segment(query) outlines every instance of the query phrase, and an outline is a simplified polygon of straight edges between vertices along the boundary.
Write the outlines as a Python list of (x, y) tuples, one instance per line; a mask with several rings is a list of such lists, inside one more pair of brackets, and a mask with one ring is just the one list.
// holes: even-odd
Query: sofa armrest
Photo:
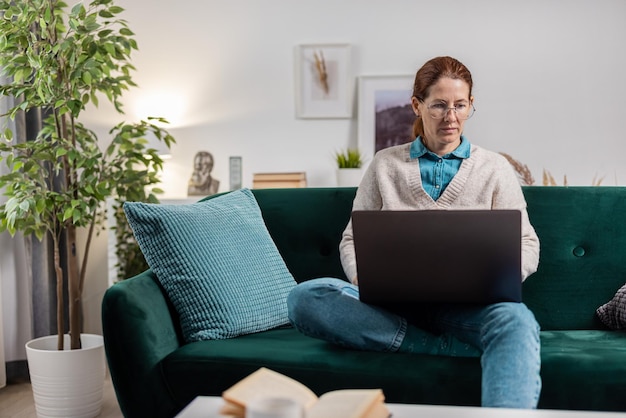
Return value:
[(147, 271), (135, 277), (118, 283), (108, 289), (103, 298), (102, 311), (102, 320), (105, 349), (112, 380), (120, 407), (125, 417), (146, 417), (173, 416), (180, 408), (173, 400), (161, 372), (160, 363), (162, 359), (179, 347), (181, 343), (169, 303), (155, 277), (151, 271)]

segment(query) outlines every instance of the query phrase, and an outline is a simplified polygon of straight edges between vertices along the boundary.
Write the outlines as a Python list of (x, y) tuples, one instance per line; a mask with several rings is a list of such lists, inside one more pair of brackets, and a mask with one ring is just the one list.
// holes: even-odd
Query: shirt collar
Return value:
[[(461, 139), (461, 143), (455, 150), (450, 153), (444, 155), (443, 158), (454, 158), (465, 159), (470, 157), (470, 153), (471, 147), (469, 141), (462, 134)], [(418, 136), (415, 141), (412, 142), (410, 149), (410, 158), (413, 159), (422, 157), (427, 154), (435, 155), (426, 148), (422, 141), (420, 136)]]

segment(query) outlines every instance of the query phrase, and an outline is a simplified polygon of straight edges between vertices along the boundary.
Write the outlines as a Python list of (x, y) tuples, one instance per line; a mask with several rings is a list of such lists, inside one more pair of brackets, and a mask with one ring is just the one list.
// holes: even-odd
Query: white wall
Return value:
[[(184, 198), (194, 155), (199, 149), (213, 152), (216, 162), (213, 174), (221, 181), (221, 191), (228, 189), (228, 156), (243, 156), (243, 183), (250, 188), (254, 171), (306, 171), (310, 186), (333, 186), (335, 182), (332, 154), (336, 150), (357, 144), (356, 119), (296, 119), (294, 107), (294, 46), (305, 43), (351, 43), (353, 75), (413, 75), (419, 66), (436, 55), (452, 55), (466, 64), (474, 74), (477, 113), (465, 126), (470, 141), (496, 151), (507, 152), (529, 166), (539, 184), (544, 167), (560, 182), (566, 174), (570, 185), (590, 185), (594, 177), (604, 177), (603, 185), (626, 185), (626, 144), (623, 125), (626, 114), (626, 47), (626, 0), (450, 0), (441, 2), (409, 0), (195, 0), (179, 3), (163, 0), (117, 0), (140, 45), (132, 60), (137, 69), (133, 79), (141, 86), (125, 94), (126, 117), (133, 119), (150, 109), (153, 115), (164, 116), (172, 121), (172, 134), (178, 139), (164, 177), (165, 198)], [(84, 121), (98, 132), (105, 132), (121, 119), (105, 105), (84, 113)], [(105, 274), (105, 267), (94, 270)]]
[[(496, 151), (507, 152), (530, 167), (539, 183), (545, 167), (560, 181), (566, 174), (570, 185), (589, 185), (595, 176), (604, 177), (604, 185), (626, 184), (624, 120), (626, 89), (626, 47), (626, 2), (622, 0), (534, 0), (512, 1), (490, 0), (451, 0), (443, 2), (407, 0), (317, 0), (308, 2), (284, 0), (193, 0), (175, 5), (166, 0), (117, 0), (136, 35), (140, 50), (134, 56), (136, 82), (141, 86), (125, 95), (127, 117), (136, 118), (144, 101), (157, 113), (170, 119), (178, 142), (165, 172), (166, 197), (184, 197), (194, 154), (201, 149), (211, 151), (216, 159), (214, 174), (221, 182), (221, 191), (228, 188), (228, 156), (243, 156), (244, 186), (251, 186), (252, 172), (273, 171), (306, 171), (310, 186), (334, 186), (333, 151), (357, 143), (356, 119), (305, 120), (294, 117), (294, 46), (303, 43), (351, 43), (353, 75), (413, 74), (430, 57), (446, 54), (458, 58), (470, 68), (474, 76), (477, 113), (465, 126), (469, 140)], [(120, 119), (103, 107), (85, 114), (85, 121), (97, 128), (102, 123), (108, 128)]]

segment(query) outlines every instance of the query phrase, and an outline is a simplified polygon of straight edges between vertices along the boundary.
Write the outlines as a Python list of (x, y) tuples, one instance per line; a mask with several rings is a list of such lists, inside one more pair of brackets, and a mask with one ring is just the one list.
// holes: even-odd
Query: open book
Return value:
[(280, 397), (294, 400), (303, 406), (306, 418), (388, 418), (390, 414), (384, 403), (384, 395), (381, 389), (345, 389), (328, 392), (318, 398), (311, 390), (301, 383), (291, 378), (266, 368), (262, 368), (243, 379), (230, 388), (223, 392), (224, 406), (220, 413), (237, 417), (244, 417), (246, 405), (256, 399)]

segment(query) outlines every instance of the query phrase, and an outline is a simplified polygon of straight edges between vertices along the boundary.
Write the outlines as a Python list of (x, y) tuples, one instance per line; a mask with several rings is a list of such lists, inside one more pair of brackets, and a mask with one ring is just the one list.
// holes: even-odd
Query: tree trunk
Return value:
[(58, 237), (53, 235), (53, 242), (54, 264), (56, 278), (57, 310), (57, 350), (63, 350), (64, 346), (64, 314), (63, 303), (64, 299), (63, 282), (63, 271), (61, 265), (59, 243)]
[(69, 313), (69, 329), (71, 345), (71, 349), (77, 349), (81, 348), (80, 333), (81, 335), (81, 318), (82, 314), (81, 303), (80, 280), (80, 275), (78, 257), (76, 249), (76, 227), (70, 224), (66, 230), (68, 256), (68, 291)]

